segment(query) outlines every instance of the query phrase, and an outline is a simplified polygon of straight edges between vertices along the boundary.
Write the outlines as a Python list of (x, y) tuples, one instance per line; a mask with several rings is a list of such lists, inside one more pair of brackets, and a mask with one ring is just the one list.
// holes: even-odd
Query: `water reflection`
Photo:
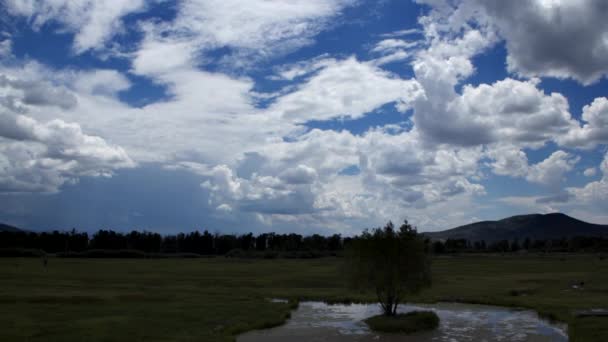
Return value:
[(440, 327), (434, 331), (410, 335), (388, 334), (379, 334), (370, 331), (362, 320), (366, 318), (380, 313), (379, 307), (373, 304), (329, 305), (319, 302), (303, 302), (296, 311), (292, 312), (292, 318), (284, 325), (276, 328), (251, 332), (239, 336), (238, 342), (310, 341), (329, 342), (354, 341), (378, 341), (382, 342), (403, 341), (419, 342), (426, 341), (452, 342), (469, 341), (519, 341), (524, 342), (567, 341), (567, 335), (563, 326), (554, 325), (538, 317), (535, 312), (527, 310), (517, 310), (501, 307), (452, 303), (440, 303), (428, 305), (409, 305), (401, 306), (399, 312), (405, 312), (416, 310), (434, 310), (440, 318)]

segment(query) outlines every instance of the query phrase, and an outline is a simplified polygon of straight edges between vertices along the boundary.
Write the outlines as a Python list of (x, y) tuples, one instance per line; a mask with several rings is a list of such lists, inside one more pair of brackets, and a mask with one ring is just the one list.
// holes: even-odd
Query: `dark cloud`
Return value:
[(538, 198), (535, 202), (539, 204), (561, 203), (565, 203), (569, 201), (569, 200), (573, 198), (572, 194), (565, 192), (549, 196)]
[(592, 83), (608, 74), (608, 42), (606, 38), (608, 31), (608, 2), (604, 0), (520, 1), (489, 0), (474, 0), (488, 14), (490, 23), (498, 27), (499, 34), (505, 38), (508, 52), (508, 65), (510, 70), (526, 76), (551, 76), (563, 78), (573, 78), (585, 84)]
[(25, 104), (37, 106), (55, 106), (65, 110), (74, 108), (77, 104), (77, 98), (70, 92), (63, 87), (39, 80), (35, 81), (15, 80), (9, 79), (4, 75), (0, 75), (0, 87), (10, 87), (22, 91), (21, 101)]

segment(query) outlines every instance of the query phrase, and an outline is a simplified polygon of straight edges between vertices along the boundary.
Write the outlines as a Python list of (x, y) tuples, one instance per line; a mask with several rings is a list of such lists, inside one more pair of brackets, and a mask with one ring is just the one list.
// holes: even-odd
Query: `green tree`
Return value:
[(406, 296), (417, 292), (421, 289), (431, 284), (430, 260), (429, 252), (423, 237), (417, 233), (415, 228), (406, 221), (399, 229), (395, 230), (393, 223), (389, 222), (384, 228), (377, 228), (370, 231), (366, 230), (351, 242), (347, 251), (346, 267), (351, 286), (359, 290), (374, 290), (385, 316), (395, 316), (398, 304), (405, 301)]

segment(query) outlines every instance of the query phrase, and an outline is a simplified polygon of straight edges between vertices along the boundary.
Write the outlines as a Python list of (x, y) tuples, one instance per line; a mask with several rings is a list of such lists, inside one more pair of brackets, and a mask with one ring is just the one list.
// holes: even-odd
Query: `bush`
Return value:
[(354, 290), (375, 292), (384, 314), (388, 316), (395, 316), (400, 302), (404, 302), (407, 296), (417, 293), (422, 289), (431, 285), (430, 257), (428, 247), (422, 235), (418, 234), (416, 228), (411, 226), (406, 220), (397, 230), (390, 220), (384, 228), (376, 228), (371, 231), (365, 230), (361, 235), (354, 238), (350, 243), (347, 250), (348, 256), (345, 262), (345, 270), (351, 286)]
[(234, 248), (236, 249), (232, 249), (225, 254), (225, 257), (228, 258), (244, 258), (248, 255), (247, 254), (244, 250), (239, 248)]
[(394, 316), (379, 315), (371, 317), (365, 320), (365, 322), (373, 331), (393, 333), (411, 333), (428, 330), (432, 330), (438, 327), (439, 323), (439, 318), (433, 311), (415, 311), (402, 314), (398, 314)]
[(44, 251), (38, 249), (16, 248), (0, 248), (0, 257), (40, 257), (45, 254)]
[(275, 259), (279, 256), (278, 252), (270, 250), (264, 252), (263, 257), (265, 259)]
[(145, 258), (147, 254), (142, 251), (138, 250), (123, 249), (119, 250), (97, 249), (93, 249), (81, 252), (58, 253), (57, 257), (74, 258)]

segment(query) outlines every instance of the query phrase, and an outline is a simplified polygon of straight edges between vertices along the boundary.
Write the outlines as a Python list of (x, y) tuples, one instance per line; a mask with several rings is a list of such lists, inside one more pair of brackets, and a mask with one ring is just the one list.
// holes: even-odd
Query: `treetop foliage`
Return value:
[(395, 315), (397, 306), (407, 295), (412, 294), (431, 284), (430, 259), (429, 250), (423, 237), (417, 233), (415, 228), (406, 221), (396, 230), (391, 221), (385, 227), (365, 231), (351, 242), (347, 250), (346, 266), (351, 286), (360, 290), (374, 290), (385, 314), (390, 315)]

